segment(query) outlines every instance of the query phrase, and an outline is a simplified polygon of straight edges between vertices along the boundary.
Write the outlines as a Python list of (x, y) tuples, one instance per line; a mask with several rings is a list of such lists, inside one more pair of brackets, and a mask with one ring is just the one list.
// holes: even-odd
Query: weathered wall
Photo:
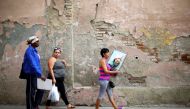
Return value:
[[(178, 0), (173, 1), (169, 0), (162, 0), (158, 1), (150, 0), (97, 0), (91, 1), (79, 0), (74, 3), (74, 49), (74, 61), (75, 62), (74, 69), (75, 69), (74, 82), (74, 87), (82, 87), (86, 86), (93, 87), (97, 86), (97, 76), (99, 53), (101, 47), (106, 47), (112, 50), (117, 49), (126, 53), (127, 53), (127, 57), (121, 70), (123, 72), (127, 71), (130, 74), (123, 76), (118, 76), (115, 80), (118, 87), (117, 92), (115, 95), (119, 104), (127, 104), (127, 102), (132, 105), (137, 104), (151, 104), (174, 103), (180, 104), (187, 103), (190, 98), (188, 91), (190, 83), (190, 68), (189, 64), (190, 60), (190, 47), (189, 43), (190, 39), (189, 33), (190, 27), (190, 15), (189, 11), (190, 7), (190, 1), (186, 0), (182, 1)], [(91, 101), (91, 105), (93, 105), (94, 97), (88, 98), (84, 98), (84, 101)], [(78, 94), (83, 96), (87, 93), (82, 91)], [(97, 94), (97, 90), (92, 90), (92, 94)]]
[[(80, 0), (37, 0), (33, 1), (19, 0), (15, 2), (8, 1), (4, 2), (1, 0), (0, 7), (0, 56), (0, 81), (0, 103), (10, 103), (23, 104), (25, 100), (25, 82), (18, 79), (18, 76), (25, 48), (26, 48), (25, 41), (31, 35), (38, 35), (41, 39), (41, 45), (39, 48), (45, 75), (46, 71), (46, 65), (47, 59), (51, 54), (52, 47), (57, 46), (62, 47), (63, 51), (62, 57), (66, 59), (72, 66), (67, 69), (68, 73), (66, 80), (66, 84), (68, 88), (69, 99), (76, 104), (81, 105), (94, 105), (98, 91), (98, 86), (97, 82), (98, 74), (98, 61), (100, 58), (99, 52), (101, 47), (108, 47), (111, 51), (117, 49), (127, 54), (127, 57), (121, 69), (122, 73), (127, 71), (129, 74), (125, 75), (121, 75), (114, 79), (117, 86), (114, 90), (114, 95), (118, 104), (128, 105), (145, 104), (187, 104), (190, 99), (190, 26), (190, 0), (161, 0), (157, 1), (153, 0)], [(107, 105), (108, 100), (104, 100), (102, 105)]]
[(44, 0), (35, 0), (31, 1), (23, 0), (19, 0), (15, 1), (9, 0), (3, 1), (5, 0), (0, 0), (0, 54), (0, 102), (2, 103), (19, 104), (24, 104), (25, 102), (25, 81), (19, 80), (18, 77), (20, 70), (21, 65), (23, 58), (24, 52), (27, 46), (26, 41), (30, 35), (35, 35), (39, 36), (42, 41), (40, 49), (41, 57), (42, 61), (42, 63), (45, 58), (46, 46), (46, 42), (45, 42), (47, 34), (47, 29), (45, 15), (46, 15), (45, 2)]

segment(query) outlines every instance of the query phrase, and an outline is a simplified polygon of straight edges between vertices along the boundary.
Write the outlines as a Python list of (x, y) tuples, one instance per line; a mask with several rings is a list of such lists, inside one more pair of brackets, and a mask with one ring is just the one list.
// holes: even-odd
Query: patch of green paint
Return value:
[[(10, 44), (11, 45), (13, 49), (15, 49), (17, 45), (23, 41), (28, 39), (28, 37), (33, 35), (38, 31), (42, 31), (42, 33), (46, 33), (46, 28), (44, 26), (40, 25), (34, 25), (30, 28), (26, 28), (25, 26), (20, 24), (16, 22), (13, 22), (14, 26), (13, 27), (8, 24), (12, 21), (7, 20), (9, 21), (6, 21), (2, 22), (3, 29), (3, 33), (4, 34), (0, 35), (0, 40), (2, 40), (2, 42), (0, 44), (0, 60), (2, 60), (2, 57), (4, 53), (4, 51), (6, 44)], [(8, 33), (10, 34), (7, 34)]]

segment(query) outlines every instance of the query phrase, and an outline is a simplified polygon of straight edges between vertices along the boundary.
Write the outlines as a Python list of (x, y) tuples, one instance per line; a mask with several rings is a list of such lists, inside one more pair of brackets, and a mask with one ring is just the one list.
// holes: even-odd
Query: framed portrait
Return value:
[(111, 55), (108, 61), (108, 63), (111, 67), (111, 70), (119, 70), (121, 67), (125, 59), (127, 54), (119, 51), (118, 50), (114, 50)]

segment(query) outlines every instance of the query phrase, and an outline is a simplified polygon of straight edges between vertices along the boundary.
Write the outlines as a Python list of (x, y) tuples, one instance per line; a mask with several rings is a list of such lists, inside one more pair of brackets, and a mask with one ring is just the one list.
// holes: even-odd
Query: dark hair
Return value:
[(61, 48), (57, 47), (55, 47), (53, 51), (54, 53), (57, 49), (58, 50), (61, 52)]
[(32, 44), (32, 40), (27, 40), (26, 43), (27, 41), (27, 45)]
[(107, 48), (102, 48), (100, 52), (101, 56), (104, 57), (104, 54), (109, 52), (109, 49)]
[(27, 45), (31, 44), (31, 41), (27, 41), (29, 40), (26, 41)]

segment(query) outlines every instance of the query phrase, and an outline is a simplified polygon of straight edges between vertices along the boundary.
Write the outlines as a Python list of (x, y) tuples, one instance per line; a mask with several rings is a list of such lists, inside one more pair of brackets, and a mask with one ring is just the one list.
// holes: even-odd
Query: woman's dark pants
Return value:
[(38, 105), (40, 105), (43, 95), (44, 91), (39, 89), (37, 89), (37, 78), (35, 77), (30, 76), (27, 78), (26, 91), (26, 103), (27, 109), (33, 109), (38, 108)]

